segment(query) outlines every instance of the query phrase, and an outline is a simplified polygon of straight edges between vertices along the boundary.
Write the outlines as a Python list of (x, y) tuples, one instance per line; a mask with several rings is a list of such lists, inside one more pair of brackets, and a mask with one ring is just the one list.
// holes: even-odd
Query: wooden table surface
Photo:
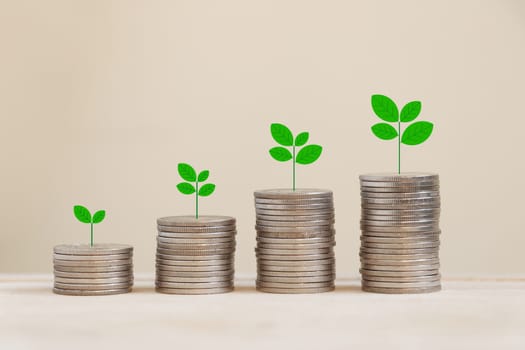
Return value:
[(444, 279), (442, 292), (416, 295), (384, 295), (361, 292), (358, 278), (338, 278), (336, 292), (308, 295), (280, 295), (255, 292), (253, 278), (236, 279), (236, 291), (228, 294), (204, 296), (182, 296), (157, 294), (153, 288), (153, 275), (137, 275), (133, 293), (113, 296), (91, 297), (75, 297), (55, 295), (51, 292), (52, 276), (48, 275), (0, 275), (0, 350), (35, 349), (149, 349), (266, 349), (441, 349), (525, 349), (525, 278)]

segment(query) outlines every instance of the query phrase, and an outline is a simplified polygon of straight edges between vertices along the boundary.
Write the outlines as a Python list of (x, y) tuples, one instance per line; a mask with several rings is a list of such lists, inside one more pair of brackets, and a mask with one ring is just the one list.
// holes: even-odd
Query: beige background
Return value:
[(396, 142), (380, 142), (368, 130), (376, 120), (368, 103), (372, 93), (385, 93), (401, 104), (417, 98), (423, 101), (421, 119), (435, 122), (435, 133), (424, 146), (403, 149), (403, 169), (440, 172), (443, 198), (441, 267), (445, 275), (513, 274), (525, 272), (523, 214), (525, 191), (523, 185), (525, 166), (523, 161), (525, 116), (523, 112), (525, 65), (525, 5), (519, 1), (140, 1), (0, 1), (0, 109), (1, 201), (0, 272), (51, 271), (51, 248), (57, 243), (88, 242), (90, 228), (75, 221), (71, 206), (78, 203), (109, 211), (106, 221), (96, 227), (96, 241), (130, 243), (136, 247), (136, 272), (154, 271), (155, 219), (160, 216), (192, 213), (194, 198), (178, 195), (176, 164), (182, 160), (212, 171), (210, 179), (218, 184), (216, 194), (201, 201), (202, 213), (228, 214), (238, 218), (237, 272), (255, 273), (253, 189), (290, 186), (290, 166), (273, 161), (266, 152), (273, 144), (268, 125), (276, 120), (288, 124), (295, 132), (311, 130), (311, 141), (324, 145), (324, 154), (315, 165), (298, 168), (299, 187), (325, 187), (334, 190), (337, 214), (337, 273), (357, 275), (359, 234), (359, 173), (396, 170)]

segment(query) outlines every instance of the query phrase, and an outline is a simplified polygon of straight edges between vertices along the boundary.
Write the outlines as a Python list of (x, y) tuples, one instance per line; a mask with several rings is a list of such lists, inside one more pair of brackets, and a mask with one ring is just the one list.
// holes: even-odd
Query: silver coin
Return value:
[(275, 249), (255, 248), (255, 251), (259, 257), (259, 255), (277, 255), (298, 256), (311, 255), (324, 254), (328, 254), (334, 251), (332, 248), (310, 249)]
[(320, 288), (302, 288), (298, 289), (292, 288), (272, 288), (256, 286), (256, 290), (262, 292), (276, 294), (311, 294), (329, 292), (333, 291), (335, 288), (335, 286), (332, 286)]
[(158, 242), (156, 247), (160, 248), (178, 250), (206, 250), (225, 249), (232, 250), (236, 245), (235, 241), (231, 242), (225, 243), (199, 243), (195, 242), (190, 244), (180, 244), (168, 243)]
[(292, 284), (313, 283), (332, 282), (333, 284), (334, 279), (333, 275), (324, 276), (306, 277), (281, 277), (263, 275), (259, 275), (257, 281), (267, 283), (288, 283)]
[(365, 269), (361, 268), (360, 273), (369, 277), (374, 277), (397, 278), (415, 278), (420, 277), (433, 276), (439, 274), (439, 270), (437, 269), (432, 270), (412, 271), (382, 271)]
[(318, 271), (284, 271), (262, 270), (257, 270), (259, 277), (257, 278), (262, 279), (262, 276), (285, 277), (315, 277), (330, 276), (335, 279), (335, 268), (334, 268), (330, 270)]
[(132, 283), (127, 282), (123, 283), (118, 283), (96, 284), (82, 284), (64, 283), (54, 282), (54, 288), (62, 289), (81, 290), (107, 290), (126, 289), (131, 287)]
[(393, 226), (361, 225), (361, 229), (368, 233), (418, 233), (422, 234), (425, 233), (432, 233), (440, 230), (439, 225), (435, 224), (433, 225), (429, 225), (407, 226)]
[(298, 283), (271, 282), (260, 281), (256, 281), (256, 287), (273, 288), (281, 288), (288, 289), (295, 288), (299, 289), (304, 288), (321, 288), (334, 287), (334, 281), (320, 282)]
[(334, 252), (328, 253), (315, 254), (301, 255), (278, 255), (266, 254), (256, 253), (256, 257), (260, 260), (266, 260), (289, 261), (296, 261), (321, 260), (334, 257)]
[(260, 237), (256, 237), (257, 243), (270, 244), (314, 244), (323, 243), (334, 242), (333, 237), (308, 238), (291, 239), (287, 238), (272, 238)]
[(254, 198), (280, 199), (297, 199), (320, 198), (333, 197), (333, 193), (329, 190), (319, 189), (294, 189), (296, 190), (288, 189), (271, 189), (267, 190), (260, 190), (254, 192)]
[(257, 232), (268, 233), (277, 232), (282, 233), (286, 232), (287, 233), (328, 233), (335, 232), (333, 225), (315, 226), (272, 226), (256, 225), (255, 228)]
[(58, 260), (54, 259), (53, 262), (54, 266), (59, 266), (82, 267), (99, 267), (122, 266), (131, 266), (132, 262), (132, 259), (113, 260), (91, 261), (76, 261)]
[(131, 292), (133, 288), (128, 288), (109, 290), (75, 290), (67, 289), (53, 288), (53, 292), (56, 294), (74, 296), (90, 296), (109, 295), (122, 294)]
[(407, 199), (430, 198), (436, 198), (440, 197), (440, 191), (430, 191), (422, 190), (424, 191), (412, 192), (371, 192), (361, 191), (361, 197), (363, 198), (396, 199)]
[(432, 242), (432, 243), (439, 242), (439, 237), (440, 233), (438, 232), (431, 234), (417, 235), (405, 237), (380, 237), (365, 235), (361, 235), (360, 238), (362, 243), (367, 243), (392, 244), (414, 244)]
[(416, 294), (425, 293), (436, 292), (441, 290), (441, 285), (438, 286), (425, 288), (381, 288), (366, 286), (362, 286), (362, 290), (366, 292), (380, 293), (387, 294)]
[(438, 253), (439, 249), (435, 247), (431, 248), (418, 248), (404, 249), (396, 248), (392, 249), (382, 248), (370, 248), (361, 246), (360, 252), (364, 254), (383, 254), (381, 255), (390, 254), (394, 255), (396, 254), (400, 254), (406, 255), (415, 254), (419, 255), (420, 254)]
[(130, 253), (133, 251), (133, 247), (129, 245), (121, 244), (98, 243), (91, 246), (88, 244), (68, 244), (58, 245), (54, 247), (53, 252), (57, 254), (76, 255), (97, 255), (120, 254)]
[(178, 265), (194, 265), (199, 264), (199, 261), (202, 261), (202, 265), (207, 264), (209, 265), (214, 264), (218, 264), (221, 262), (229, 262), (233, 261), (234, 255), (222, 255), (200, 256), (177, 256), (160, 254), (156, 254), (157, 261), (161, 261), (165, 264)]
[(200, 227), (223, 226), (234, 225), (236, 221), (235, 218), (227, 216), (221, 216), (209, 215), (196, 217), (187, 215), (189, 216), (176, 216), (164, 217), (157, 219), (157, 224), (162, 226), (189, 227)]
[(435, 231), (412, 232), (378, 232), (362, 231), (361, 237), (365, 237), (369, 239), (375, 238), (396, 239), (417, 240), (427, 240), (425, 239), (432, 240), (438, 238), (440, 234), (441, 230), (433, 230)]
[(203, 271), (205, 272), (199, 271), (168, 271), (157, 269), (156, 270), (157, 275), (161, 276), (174, 277), (197, 277), (201, 278), (212, 277), (234, 277), (234, 270), (230, 268), (231, 269), (219, 271)]
[(361, 202), (361, 208), (365, 210), (373, 209), (374, 210), (409, 210), (432, 209), (437, 209), (441, 207), (439, 202), (430, 203), (408, 204), (393, 203), (391, 204), (373, 204)]
[(430, 259), (437, 258), (439, 253), (435, 250), (431, 250), (433, 251), (428, 253), (422, 254), (376, 254), (361, 252), (358, 254), (363, 258), (367, 259), (388, 260), (411, 260)]
[(256, 212), (261, 209), (268, 210), (289, 210), (287, 211), (304, 210), (308, 211), (311, 210), (333, 210), (334, 208), (333, 203), (316, 203), (300, 205), (301, 204), (279, 204), (255, 203)]
[(95, 261), (114, 260), (131, 259), (133, 255), (129, 254), (119, 254), (97, 255), (69, 255), (53, 253), (53, 257), (55, 260), (76, 261)]
[(221, 282), (206, 282), (198, 283), (172, 282), (168, 282), (156, 281), (156, 287), (163, 288), (168, 288), (191, 289), (214, 288), (219, 288), (232, 287), (233, 281)]
[(323, 215), (329, 215), (335, 212), (333, 209), (297, 209), (291, 210), (293, 209), (287, 210), (281, 209), (277, 210), (267, 209), (257, 209), (256, 214), (261, 215), (273, 215), (292, 216), (296, 215), (301, 216), (316, 215), (314, 216)]
[(286, 230), (286, 228), (294, 228), (292, 229), (302, 228), (307, 230), (311, 228), (321, 228), (330, 229), (334, 226), (335, 220), (319, 220), (307, 222), (298, 221), (294, 222), (286, 221), (272, 221), (262, 220), (256, 219), (256, 228), (263, 228), (271, 227), (278, 228), (282, 230)]
[(75, 273), (101, 273), (119, 272), (124, 271), (128, 272), (132, 271), (133, 265), (124, 265), (106, 266), (98, 267), (90, 266), (86, 267), (78, 266), (66, 266), (54, 265), (54, 271), (66, 272)]
[(361, 197), (361, 203), (368, 204), (391, 205), (413, 205), (436, 204), (440, 204), (440, 197), (424, 197), (412, 199), (403, 199), (381, 198), (365, 198)]
[(380, 259), (362, 258), (360, 259), (362, 267), (371, 265), (376, 267), (381, 266), (389, 267), (396, 266), (411, 266), (428, 265), (432, 265), (439, 264), (439, 257), (434, 258), (414, 259), (396, 260), (398, 259)]
[(67, 272), (59, 271), (55, 270), (54, 273), (55, 277), (69, 278), (92, 279), (106, 278), (127, 277), (133, 277), (132, 271), (126, 271), (128, 270), (113, 272)]
[(397, 271), (401, 271), (405, 272), (412, 271), (431, 271), (439, 269), (440, 266), (439, 263), (428, 263), (408, 265), (380, 265), (373, 263), (366, 263), (361, 262), (361, 268), (366, 270), (383, 271), (388, 271), (392, 272)]
[(393, 228), (401, 227), (406, 228), (404, 227), (412, 228), (410, 227), (433, 226), (439, 226), (439, 219), (435, 220), (425, 220), (403, 221), (388, 221), (366, 220), (361, 220), (360, 223), (362, 227), (376, 227), (380, 226), (385, 227), (395, 227)]
[(206, 283), (223, 282), (227, 282), (231, 283), (233, 279), (233, 276), (224, 276), (202, 277), (185, 277), (179, 276), (175, 277), (158, 274), (156, 278), (156, 282), (160, 284), (165, 282), (172, 283)]
[(315, 203), (333, 203), (333, 197), (309, 197), (311, 198), (297, 199), (277, 199), (259, 198), (255, 198), (255, 204), (274, 204), (295, 205), (305, 205)]
[(440, 215), (438, 214), (425, 215), (411, 216), (396, 216), (376, 215), (372, 215), (362, 214), (362, 219), (366, 221), (392, 222), (394, 223), (405, 222), (418, 221), (420, 220), (428, 222), (439, 222)]
[(335, 216), (334, 213), (330, 214), (318, 215), (306, 215), (302, 216), (298, 215), (284, 216), (286, 215), (262, 215), (256, 213), (256, 219), (261, 220), (274, 222), (275, 221), (299, 222), (304, 222), (319, 221), (317, 220), (323, 221), (327, 221), (334, 220)]
[(232, 255), (235, 250), (234, 248), (222, 249), (199, 249), (201, 250), (194, 249), (190, 250), (188, 249), (184, 250), (182, 249), (169, 249), (157, 247), (157, 253), (166, 255), (179, 256), (197, 256), (202, 257), (200, 256), (228, 255)]
[(157, 238), (157, 242), (161, 243), (174, 244), (186, 245), (201, 244), (208, 244), (229, 243), (235, 243), (235, 237), (210, 238), (171, 238), (159, 236)]
[(294, 249), (301, 250), (317, 249), (330, 248), (336, 245), (335, 240), (327, 243), (316, 243), (300, 244), (294, 243), (296, 244), (284, 244), (280, 243), (278, 244), (258, 243), (257, 247), (270, 250), (275, 249), (296, 250)]
[(227, 238), (234, 239), (238, 231), (222, 231), (218, 232), (196, 233), (192, 233), (170, 232), (162, 230), (159, 230), (158, 237), (168, 238), (187, 239), (210, 239)]
[(90, 285), (121, 283), (129, 283), (133, 281), (133, 277), (131, 276), (120, 277), (108, 278), (70, 278), (60, 277), (55, 275), (54, 281), (59, 283), (70, 284), (92, 284)]
[(397, 283), (393, 282), (378, 282), (374, 281), (362, 280), (362, 284), (363, 286), (379, 288), (421, 288), (436, 287), (441, 285), (440, 279), (434, 281), (416, 282), (401, 282)]
[(370, 181), (360, 180), (360, 185), (364, 187), (372, 187), (391, 188), (391, 187), (407, 189), (422, 187), (429, 186), (434, 186), (439, 185), (439, 181), (435, 181), (431, 180), (427, 181), (407, 182), (390, 182)]
[(411, 188), (409, 187), (375, 187), (361, 186), (360, 188), (361, 192), (372, 193), (406, 193), (422, 191), (440, 191), (440, 185), (438, 184), (431, 186), (416, 186)]
[(422, 216), (428, 216), (439, 215), (441, 211), (440, 208), (431, 208), (429, 209), (423, 209), (405, 210), (373, 209), (362, 209), (361, 213), (366, 216), (370, 215), (375, 216), (395, 216), (393, 217), (402, 216), (411, 216), (415, 217)]
[(421, 181), (439, 181), (439, 175), (435, 173), (413, 172), (407, 172), (405, 173), (382, 173), (364, 174), (359, 176), (359, 180), (362, 181), (388, 182), (407, 182), (411, 183)]
[(191, 295), (198, 295), (217, 294), (228, 293), (234, 290), (233, 285), (228, 287), (218, 288), (204, 288), (195, 289), (187, 288), (183, 289), (177, 288), (163, 288), (157, 287), (156, 290), (157, 292), (165, 294)]
[(428, 248), (438, 249), (440, 244), (439, 240), (432, 242), (424, 242), (412, 244), (402, 243), (398, 244), (390, 243), (386, 244), (382, 243), (368, 243), (362, 242), (361, 246), (364, 250), (368, 252), (368, 251), (372, 252), (371, 249), (376, 250), (387, 250), (404, 251), (402, 250), (411, 251), (418, 251), (418, 249), (430, 249)]
[(420, 276), (403, 277), (397, 276), (396, 277), (390, 276), (371, 276), (366, 274), (362, 274), (362, 279), (368, 281), (381, 282), (398, 283), (402, 283), (427, 282), (440, 281), (440, 274)]
[(330, 257), (311, 260), (276, 260), (258, 259), (258, 266), (265, 269), (273, 269), (273, 267), (290, 267), (297, 268), (316, 267), (321, 268), (322, 266), (335, 264), (335, 260), (333, 256)]
[(271, 261), (259, 261), (257, 265), (257, 271), (267, 271), (290, 272), (321, 272), (328, 273), (331, 271), (335, 271), (335, 262), (324, 264), (297, 265), (287, 265), (283, 266), (281, 265), (275, 264)]
[(165, 265), (160, 263), (156, 263), (156, 271), (162, 271), (163, 273), (172, 272), (176, 273), (181, 272), (200, 272), (215, 273), (219, 273), (223, 271), (229, 271), (234, 268), (234, 264), (214, 265), (193, 266), (183, 265)]
[(324, 238), (322, 239), (328, 238), (333, 239), (335, 235), (335, 230), (325, 231), (308, 231), (286, 232), (280, 231), (257, 231), (257, 237), (262, 238), (285, 239), (299, 239), (320, 238)]

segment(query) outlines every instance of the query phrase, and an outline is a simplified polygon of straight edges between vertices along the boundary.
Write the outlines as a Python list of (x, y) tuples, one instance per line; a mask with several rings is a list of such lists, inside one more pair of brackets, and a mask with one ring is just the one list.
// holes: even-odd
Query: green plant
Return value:
[[(204, 170), (199, 173), (198, 176), (195, 170), (191, 165), (184, 163), (178, 163), (178, 172), (182, 179), (188, 182), (182, 182), (177, 185), (178, 190), (183, 194), (188, 195), (195, 193), (195, 216), (198, 220), (199, 214), (199, 196), (205, 197), (210, 195), (214, 192), (216, 185), (211, 183), (206, 184), (199, 188), (199, 184), (207, 180), (209, 176), (209, 170)], [(194, 183), (195, 185), (191, 184)]]
[(421, 101), (413, 101), (406, 104), (402, 109), (400, 113), (395, 102), (388, 97), (383, 95), (372, 95), (371, 100), (371, 104), (374, 111), (377, 116), (384, 121), (391, 123), (397, 123), (397, 131), (391, 124), (385, 123), (377, 123), (371, 127), (372, 132), (379, 138), (383, 140), (391, 140), (398, 137), (398, 173), (401, 173), (401, 143), (411, 146), (418, 145), (426, 141), (432, 133), (433, 129), (433, 123), (426, 121), (420, 121), (410, 124), (401, 134), (401, 123), (406, 123), (414, 121), (419, 115), (421, 110)]
[[(304, 165), (310, 164), (316, 161), (320, 156), (322, 152), (322, 146), (314, 144), (304, 146), (309, 140), (309, 132), (300, 132), (295, 138), (289, 128), (283, 124), (273, 123), (271, 126), (271, 134), (273, 138), (280, 146), (274, 147), (269, 150), (270, 155), (277, 161), (284, 162), (292, 160), (292, 173), (293, 181), (292, 188), (294, 192), (296, 188), (296, 163)], [(296, 147), (303, 147), (296, 153)], [(292, 153), (287, 147), (291, 147)]]
[(93, 235), (93, 225), (102, 222), (104, 219), (106, 214), (105, 210), (99, 210), (92, 216), (90, 212), (86, 207), (79, 205), (74, 205), (73, 209), (75, 217), (81, 222), (90, 224), (90, 245), (92, 248), (94, 244)]

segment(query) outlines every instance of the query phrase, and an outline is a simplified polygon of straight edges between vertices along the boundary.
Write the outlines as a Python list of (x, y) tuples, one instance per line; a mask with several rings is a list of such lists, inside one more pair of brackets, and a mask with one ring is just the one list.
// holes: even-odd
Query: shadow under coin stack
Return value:
[(59, 245), (54, 247), (53, 261), (54, 265), (54, 287), (53, 292), (57, 294), (85, 296), (118, 294), (130, 292), (133, 285), (133, 269), (132, 264), (133, 246), (118, 244), (96, 244), (92, 246), (85, 244)]
[(362, 232), (360, 253), (361, 261), (362, 289), (369, 292), (400, 294), (433, 292), (441, 289), (439, 269), (439, 259), (440, 231), (439, 227), (440, 205), (439, 178), (437, 174), (417, 173), (406, 173), (404, 174), (373, 174), (360, 176), (362, 212), (361, 228)]
[(255, 199), (257, 242), (256, 254), (257, 258), (257, 277), (256, 286), (258, 291), (273, 293), (288, 293), (292, 294), (328, 292), (334, 290), (335, 270), (335, 260), (334, 255), (335, 237), (334, 222), (335, 218), (332, 192), (328, 190), (308, 189), (276, 189), (258, 191), (254, 193)]
[(234, 257), (236, 243), (235, 239), (236, 231), (235, 218), (224, 216), (201, 216), (197, 219), (192, 216), (174, 216), (157, 219), (158, 229), (156, 265), (156, 290), (161, 293), (174, 294), (213, 294), (231, 292), (234, 288)]

